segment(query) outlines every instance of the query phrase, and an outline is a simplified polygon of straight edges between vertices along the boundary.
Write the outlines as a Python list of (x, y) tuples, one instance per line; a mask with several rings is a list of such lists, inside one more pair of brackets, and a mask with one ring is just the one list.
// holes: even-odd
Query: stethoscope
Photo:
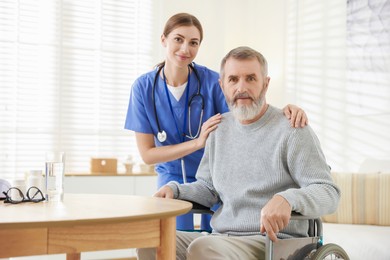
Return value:
[[(152, 98), (155, 117), (158, 130), (157, 136), (157, 140), (162, 143), (166, 141), (167, 135), (165, 131), (161, 128), (157, 112), (156, 100), (155, 99), (156, 86), (157, 80), (162, 70), (163, 74), (165, 91), (168, 101), (170, 107), (171, 113), (174, 119), (175, 124), (178, 135), (181, 136), (181, 141), (184, 142), (185, 137), (191, 139), (195, 139), (199, 136), (201, 128), (203, 118), (204, 106), (204, 96), (200, 93), (201, 89), (200, 77), (197, 71), (193, 65), (189, 63), (188, 68), (188, 78), (186, 90), (186, 101), (187, 105), (184, 112), (183, 131), (181, 135), (174, 115), (174, 114), (171, 102), (168, 91), (165, 75), (163, 69), (164, 65), (160, 66), (157, 71), (155, 76), (152, 88)], [(191, 121), (191, 106), (198, 97), (201, 101), (201, 109), (198, 128), (196, 133), (194, 136), (192, 132)], [(191, 69), (194, 72), (198, 82), (197, 87), (197, 92), (188, 99), (190, 84), (190, 73)], [(183, 178), (183, 182), (186, 183), (186, 175), (184, 158), (181, 158), (181, 165)], [(189, 135), (185, 134), (185, 126), (187, 119), (187, 112), (188, 114), (188, 123)]]

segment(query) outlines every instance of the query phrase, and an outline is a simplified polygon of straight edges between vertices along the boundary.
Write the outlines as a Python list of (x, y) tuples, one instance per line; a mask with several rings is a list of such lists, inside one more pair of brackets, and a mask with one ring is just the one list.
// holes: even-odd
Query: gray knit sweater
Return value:
[[(175, 198), (194, 201), (210, 207), (216, 203), (222, 204), (212, 217), (211, 224), (214, 232), (223, 234), (238, 235), (247, 235), (260, 234), (260, 212), (264, 205), (276, 194), (283, 196), (292, 206), (292, 210), (307, 216), (319, 216), (330, 213), (336, 210), (340, 195), (339, 190), (333, 182), (330, 175), (330, 169), (326, 162), (318, 140), (310, 126), (302, 128), (292, 128), (280, 109), (269, 106), (265, 114), (257, 121), (248, 125), (242, 125), (235, 119), (231, 113), (225, 113), (222, 120), (217, 129), (209, 137), (206, 144), (204, 156), (197, 171), (197, 181), (192, 183), (179, 185), (176, 181), (168, 184), (173, 190)], [(290, 221), (289, 225), (280, 233), (278, 237), (307, 236), (307, 221)]]

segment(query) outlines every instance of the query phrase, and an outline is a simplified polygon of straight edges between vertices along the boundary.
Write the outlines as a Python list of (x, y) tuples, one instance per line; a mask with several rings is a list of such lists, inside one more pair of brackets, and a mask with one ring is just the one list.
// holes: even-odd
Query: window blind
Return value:
[(340, 170), (348, 160), (346, 151), (348, 147), (343, 145), (346, 140), (344, 124), (346, 120), (345, 108), (346, 82), (346, 21), (346, 2), (335, 0), (326, 1), (304, 0), (289, 1), (287, 25), (287, 60), (286, 64), (287, 78), (287, 95), (291, 103), (295, 103), (305, 109), (308, 115), (310, 124), (319, 138), (328, 163), (333, 170)]
[(288, 97), (291, 103), (297, 104), (307, 111), (310, 123), (319, 137), (323, 149), (328, 162), (334, 171), (358, 171), (365, 162), (384, 160), (388, 162), (390, 153), (390, 140), (388, 136), (390, 129), (390, 74), (389, 57), (390, 37), (386, 26), (389, 22), (390, 5), (388, 0), (382, 0), (371, 2), (360, 0), (341, 1), (337, 0), (322, 1), (310, 0), (293, 0), (288, 2), (286, 65)]
[(153, 12), (151, 0), (43, 0), (39, 1), (21, 0), (3, 0), (0, 5), (0, 178), (20, 178), (29, 169), (43, 169), (46, 150), (60, 150), (66, 152), (66, 172), (89, 172), (90, 157), (114, 157), (120, 160), (130, 154), (137, 154), (135, 141), (131, 132), (123, 129), (131, 85), (135, 78), (152, 67), (152, 36)]

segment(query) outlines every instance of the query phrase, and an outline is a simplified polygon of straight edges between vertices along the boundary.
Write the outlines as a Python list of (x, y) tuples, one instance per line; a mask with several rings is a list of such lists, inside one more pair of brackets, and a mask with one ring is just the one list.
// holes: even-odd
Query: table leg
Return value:
[(161, 230), (160, 237), (160, 245), (157, 249), (157, 260), (172, 260), (176, 259), (176, 217), (169, 217), (171, 218), (163, 219), (161, 220), (160, 229)]
[(66, 260), (80, 260), (81, 258), (81, 254), (79, 253), (69, 253), (67, 254), (66, 255)]

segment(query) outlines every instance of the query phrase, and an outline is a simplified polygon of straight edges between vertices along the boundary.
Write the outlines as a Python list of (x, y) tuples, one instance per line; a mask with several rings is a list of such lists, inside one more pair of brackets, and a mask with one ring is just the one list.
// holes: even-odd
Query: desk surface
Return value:
[(16, 227), (35, 227), (46, 226), (51, 223), (61, 224), (65, 225), (70, 224), (78, 224), (98, 222), (110, 222), (114, 220), (130, 221), (154, 219), (157, 216), (161, 218), (174, 216), (186, 213), (193, 207), (190, 203), (178, 200), (173, 200), (151, 197), (146, 197), (126, 195), (74, 194), (64, 194), (64, 202), (58, 202), (23, 203), (19, 204), (0, 203), (0, 210), (1, 214), (0, 221), (0, 229)]
[(63, 202), (49, 202), (10, 204), (0, 203), (0, 254), (0, 258), (5, 257), (31, 255), (64, 253), (68, 254), (68, 259), (79, 259), (81, 252), (137, 247), (158, 247), (158, 259), (170, 259), (174, 257), (175, 233), (175, 216), (186, 213), (191, 209), (192, 204), (187, 202), (160, 198), (123, 195), (65, 194)]

